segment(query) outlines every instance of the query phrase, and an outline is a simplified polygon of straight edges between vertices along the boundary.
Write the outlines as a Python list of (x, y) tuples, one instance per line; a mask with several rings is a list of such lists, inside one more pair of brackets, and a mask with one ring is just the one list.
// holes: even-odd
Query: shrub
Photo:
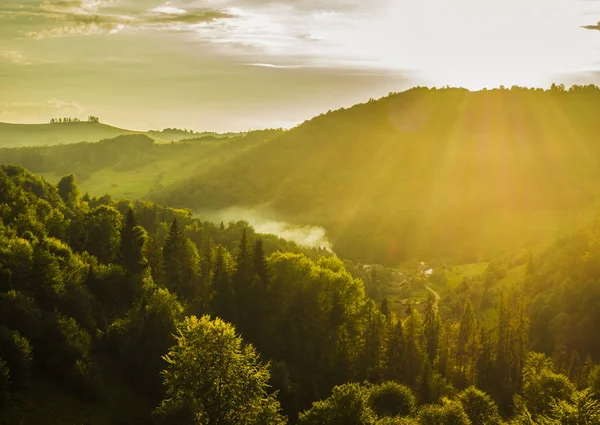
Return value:
[(465, 412), (471, 421), (473, 425), (495, 425), (500, 423), (500, 418), (497, 405), (491, 398), (491, 397), (482, 391), (472, 386), (459, 393), (458, 398)]
[(403, 385), (393, 382), (386, 382), (372, 388), (369, 397), (369, 403), (374, 412), (380, 417), (408, 416), (413, 414), (416, 408), (416, 402), (415, 397), (410, 389)]

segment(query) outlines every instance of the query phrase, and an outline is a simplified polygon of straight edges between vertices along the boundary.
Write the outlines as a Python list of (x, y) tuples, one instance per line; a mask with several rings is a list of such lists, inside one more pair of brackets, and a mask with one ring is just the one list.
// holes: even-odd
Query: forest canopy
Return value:
[[(55, 186), (19, 167), (0, 167), (0, 419), (38, 424), (52, 398), (48, 394), (64, 394), (63, 400), (97, 408), (94, 423), (134, 422), (164, 424), (280, 424), (531, 424), (598, 423), (600, 412), (600, 350), (595, 340), (597, 292), (598, 222), (594, 222), (542, 252), (529, 256), (523, 281), (509, 287), (493, 285), (494, 267), (449, 291), (439, 301), (432, 295), (421, 305), (407, 304), (404, 312), (393, 313), (385, 300), (377, 302), (366, 294), (370, 282), (353, 277), (345, 263), (325, 250), (307, 249), (268, 235), (258, 235), (244, 222), (214, 225), (193, 217), (189, 211), (163, 207), (151, 202), (82, 195), (75, 177), (67, 174)], [(53, 410), (54, 424), (82, 422), (78, 409)], [(119, 407), (123, 394), (133, 402)]]

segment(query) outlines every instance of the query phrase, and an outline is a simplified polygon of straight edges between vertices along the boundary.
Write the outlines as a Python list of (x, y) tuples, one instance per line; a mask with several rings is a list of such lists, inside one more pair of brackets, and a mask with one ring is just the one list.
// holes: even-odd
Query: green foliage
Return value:
[(417, 415), (419, 425), (471, 425), (471, 421), (463, 409), (460, 403), (450, 401), (446, 401), (444, 405), (426, 405), (422, 406)]
[(591, 370), (587, 378), (587, 384), (590, 389), (597, 398), (600, 399), (600, 366), (596, 365)]
[(33, 361), (32, 348), (29, 340), (21, 335), (17, 331), (13, 331), (5, 327), (0, 327), (0, 358), (4, 359), (8, 368), (10, 369), (11, 389), (22, 389), (26, 387), (30, 378), (33, 366)]
[(461, 404), (465, 412), (473, 425), (496, 425), (500, 423), (500, 417), (496, 403), (491, 398), (491, 397), (475, 387), (472, 386), (459, 393), (458, 400)]
[(527, 359), (524, 370), (523, 397), (527, 408), (534, 416), (548, 413), (551, 408), (553, 402), (557, 401), (570, 399), (575, 390), (574, 386), (566, 376), (554, 372), (554, 368), (552, 362), (544, 356), (539, 354), (531, 354)]
[(116, 258), (118, 253), (120, 240), (120, 234), (122, 226), (121, 221), (122, 221), (121, 214), (114, 207), (105, 205), (99, 205), (88, 213), (84, 218), (85, 234), (85, 250), (98, 258), (101, 263), (106, 264), (113, 262)]
[(107, 342), (112, 353), (121, 365), (125, 375), (129, 378), (131, 382), (155, 398), (161, 394), (159, 378), (160, 372), (164, 366), (161, 358), (175, 342), (174, 335), (176, 331), (176, 324), (182, 314), (183, 310), (175, 295), (170, 293), (166, 289), (158, 287), (152, 282), (151, 277), (146, 275), (142, 295), (125, 317), (114, 321), (107, 330)]
[[(594, 338), (596, 326), (596, 277), (600, 270), (600, 235), (597, 224), (557, 243), (545, 253), (462, 267), (459, 275), (472, 274), (436, 297), (402, 307), (372, 300), (384, 298), (386, 288), (396, 285), (401, 273), (378, 266), (355, 265), (318, 250), (309, 250), (271, 236), (259, 236), (245, 221), (218, 226), (194, 218), (191, 211), (166, 208), (144, 201), (84, 196), (75, 203), (69, 195), (74, 189), (61, 190), (17, 167), (0, 167), (0, 353), (18, 405), (7, 418), (17, 418), (41, 380), (92, 406), (105, 402), (112, 372), (119, 375), (121, 387), (131, 388), (151, 406), (160, 402), (156, 419), (168, 423), (284, 423), (280, 409), (293, 420), (300, 411), (304, 423), (415, 423), (413, 413), (421, 423), (499, 424), (498, 410), (508, 417), (514, 399), (515, 423), (576, 423), (595, 420), (599, 373), (591, 359), (599, 353)], [(516, 265), (523, 271), (524, 284), (502, 294), (505, 270)], [(425, 292), (425, 279), (419, 276), (412, 281), (414, 291)], [(529, 353), (529, 335), (545, 354)], [(433, 268), (438, 266), (454, 279), (453, 269), (431, 262)], [(414, 393), (421, 404), (444, 403), (417, 408)], [(579, 353), (591, 353), (583, 364)], [(571, 335), (573, 325), (583, 335)], [(159, 385), (162, 369), (165, 385)]]
[(593, 397), (592, 392), (588, 389), (580, 391), (576, 391), (570, 399), (566, 400), (556, 400), (552, 402), (550, 412), (540, 420), (541, 425), (581, 425), (596, 424), (600, 423), (600, 402)]
[(315, 402), (311, 408), (299, 415), (299, 425), (371, 425), (376, 423), (377, 418), (375, 412), (370, 408), (369, 395), (369, 390), (365, 387), (359, 384), (344, 384), (333, 388), (331, 396), (326, 400)]
[(119, 250), (119, 258), (122, 265), (128, 270), (133, 273), (139, 273), (147, 264), (147, 260), (145, 259), (143, 250), (148, 238), (147, 232), (143, 227), (138, 225), (133, 211), (130, 207), (127, 212), (121, 235), (121, 242)]
[(416, 409), (416, 399), (410, 388), (395, 382), (387, 382), (375, 386), (370, 390), (369, 399), (369, 403), (372, 409), (379, 418), (385, 417), (408, 416), (413, 414)]
[(167, 396), (157, 411), (158, 415), (168, 420), (174, 420), (173, 416), (180, 417), (182, 409), (189, 409), (188, 418), (194, 418), (194, 423), (218, 423), (271, 424), (286, 423), (278, 411), (278, 403), (274, 397), (267, 392), (269, 376), (268, 366), (261, 363), (255, 349), (249, 344), (245, 345), (232, 326), (219, 319), (212, 320), (207, 315), (199, 319), (193, 316), (185, 318), (178, 329), (177, 342), (165, 357), (168, 366), (163, 373)]
[(61, 198), (65, 204), (71, 206), (75, 206), (79, 200), (80, 192), (74, 175), (70, 174), (62, 178), (57, 185), (58, 192)]

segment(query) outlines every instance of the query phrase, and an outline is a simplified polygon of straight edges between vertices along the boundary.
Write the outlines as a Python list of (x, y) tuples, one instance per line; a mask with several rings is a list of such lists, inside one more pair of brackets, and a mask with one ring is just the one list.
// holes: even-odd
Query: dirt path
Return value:
[(440, 295), (433, 289), (430, 286), (426, 285), (425, 284), (426, 289), (433, 294), (435, 299), (434, 307), (437, 311), (439, 301), (440, 299)]

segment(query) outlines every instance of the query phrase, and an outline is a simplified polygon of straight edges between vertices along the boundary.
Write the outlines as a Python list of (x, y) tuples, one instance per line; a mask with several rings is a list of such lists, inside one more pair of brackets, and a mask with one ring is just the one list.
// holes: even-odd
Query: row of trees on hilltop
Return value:
[[(130, 388), (137, 390), (153, 408), (144, 422), (160, 424), (323, 424), (497, 424), (506, 419), (515, 424), (599, 423), (600, 370), (589, 358), (577, 372), (565, 370), (543, 354), (530, 353), (528, 295), (519, 289), (503, 295), (493, 314), (481, 315), (468, 296), (460, 300), (458, 317), (441, 318), (433, 296), (418, 310), (409, 304), (401, 316), (391, 312), (385, 298), (379, 305), (365, 295), (363, 282), (350, 276), (342, 261), (324, 251), (305, 249), (275, 238), (260, 237), (244, 222), (215, 225), (193, 218), (189, 211), (165, 208), (153, 203), (81, 195), (74, 176), (66, 176), (55, 186), (19, 167), (0, 167), (0, 397), (5, 404), (17, 403), (40, 376), (72, 391), (87, 402), (98, 402), (105, 389), (103, 364), (118, 369)], [(589, 422), (567, 422), (582, 417)]]
[[(61, 117), (57, 118), (52, 118), (50, 121), (51, 124), (72, 123), (78, 123), (83, 122), (77, 117)], [(89, 116), (86, 122), (91, 123), (98, 123), (100, 122), (98, 117), (93, 116)]]

